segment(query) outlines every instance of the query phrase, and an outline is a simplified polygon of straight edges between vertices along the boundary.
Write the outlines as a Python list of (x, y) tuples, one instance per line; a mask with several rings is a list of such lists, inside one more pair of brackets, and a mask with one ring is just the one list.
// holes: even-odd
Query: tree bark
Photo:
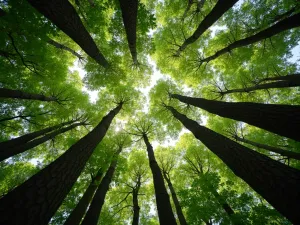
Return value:
[(239, 177), (247, 183), (259, 194), (264, 198), (279, 212), (293, 223), (296, 224), (300, 224), (300, 216), (298, 208), (300, 200), (300, 171), (285, 165), (235, 142), (226, 137), (198, 124), (198, 123), (190, 119), (170, 106), (165, 106), (173, 115), (177, 119), (188, 129), (193, 133), (195, 137), (199, 140), (215, 154)]
[(137, 20), (138, 4), (138, 0), (119, 0), (121, 8), (123, 21), (125, 28), (128, 44), (131, 54), (134, 65), (138, 63), (137, 59), (136, 42), (136, 32)]
[(103, 173), (102, 168), (100, 168), (97, 174), (90, 184), (82, 197), (74, 209), (65, 222), (64, 225), (79, 225), (93, 197), (101, 180)]
[(300, 13), (298, 13), (294, 15), (280, 21), (274, 25), (264, 30), (263, 30), (256, 34), (240, 40), (236, 41), (224, 48), (216, 52), (215, 54), (208, 57), (200, 61), (201, 63), (205, 62), (207, 63), (213, 60), (226, 53), (228, 53), (237, 48), (246, 46), (257, 42), (271, 37), (280, 33), (287, 30), (300, 26)]
[(42, 129), (42, 130), (37, 131), (27, 134), (24, 135), (17, 138), (16, 138), (6, 141), (0, 143), (0, 149), (12, 148), (23, 145), (32, 140), (38, 137), (46, 134), (52, 131), (62, 127), (66, 125), (71, 124), (76, 121), (72, 120), (67, 122), (66, 122)]
[(50, 44), (55, 47), (59, 49), (61, 49), (69, 52), (79, 59), (80, 60), (84, 59), (82, 58), (84, 57), (72, 49), (55, 41), (51, 39), (50, 39), (46, 42), (49, 44)]
[(35, 100), (44, 101), (57, 101), (57, 98), (52, 96), (50, 97), (39, 94), (35, 94), (24, 92), (19, 90), (15, 90), (4, 88), (0, 88), (0, 98), (6, 98), (23, 99)]
[(187, 46), (195, 42), (207, 29), (211, 26), (227, 11), (239, 0), (218, 0), (218, 1), (214, 7), (211, 11), (203, 20), (199, 25), (195, 32), (194, 32), (192, 36), (188, 37), (175, 53), (175, 57), (180, 55), (182, 51), (184, 51)]
[(0, 199), (0, 224), (11, 225), (46, 225), (54, 214), (76, 181), (87, 161), (96, 147), (105, 135), (114, 117), (122, 109), (122, 102), (117, 107), (108, 113), (94, 129), (72, 146), (61, 156), (45, 168), (40, 171), (21, 185), (16, 188)]
[[(117, 163), (117, 159), (114, 159), (111, 163), (104, 177), (99, 185), (95, 194), (88, 210), (81, 224), (82, 225), (97, 225), (98, 223), (99, 218), (105, 199), (107, 193), (109, 189), (109, 186), (112, 180), (116, 167)], [(118, 151), (116, 153), (116, 157), (119, 155), (122, 150), (122, 147), (119, 147)]]
[(141, 178), (139, 175), (136, 187), (134, 188), (132, 192), (133, 202), (133, 218), (132, 225), (138, 225), (139, 223), (139, 217), (140, 209), (138, 201), (138, 195), (141, 184)]
[(196, 98), (178, 95), (179, 94), (170, 94), (170, 97), (175, 98), (184, 103), (198, 107), (203, 109), (211, 113), (216, 114), (223, 117), (230, 118), (236, 120), (245, 122), (252, 125), (269, 131), (295, 140), (300, 142), (300, 136), (298, 135), (300, 126), (300, 106), (292, 105), (265, 104), (257, 103), (242, 102), (234, 103), (224, 102), (212, 100), (208, 100), (201, 98)]
[(296, 159), (296, 160), (300, 160), (300, 153), (290, 151), (286, 150), (276, 147), (271, 146), (264, 144), (259, 143), (243, 138), (240, 137), (236, 135), (235, 135), (232, 137), (238, 141), (249, 144), (256, 147), (264, 149), (268, 151), (269, 151), (280, 154), (280, 155), (285, 156), (289, 158)]
[(175, 191), (173, 187), (173, 185), (170, 178), (166, 172), (163, 172), (163, 175), (165, 179), (167, 182), (169, 189), (171, 193), (172, 197), (176, 210), (177, 215), (181, 225), (187, 225), (187, 223), (183, 213), (182, 210), (181, 206), (178, 199)]
[(96, 61), (100, 65), (106, 68), (110, 65), (109, 64), (96, 45), (94, 41), (84, 26), (81, 20), (76, 11), (69, 1), (65, 0), (27, 0), (32, 6), (47, 18), (60, 29), (78, 44), (86, 53), (88, 55)]
[(52, 139), (56, 136), (60, 134), (64, 133), (78, 126), (84, 125), (84, 122), (79, 122), (81, 123), (75, 123), (67, 127), (60, 129), (57, 130), (42, 137), (35, 139), (24, 144), (19, 146), (5, 148), (0, 150), (0, 162), (8, 158), (18, 154), (22, 153), (39, 145), (47, 141)]
[(156, 199), (158, 215), (160, 224), (163, 225), (176, 225), (176, 220), (175, 220), (170, 201), (169, 196), (166, 189), (163, 178), (163, 176), (155, 158), (153, 148), (148, 139), (147, 135), (143, 133), (143, 139), (146, 145), (148, 154), (149, 164), (152, 172), (154, 185)]

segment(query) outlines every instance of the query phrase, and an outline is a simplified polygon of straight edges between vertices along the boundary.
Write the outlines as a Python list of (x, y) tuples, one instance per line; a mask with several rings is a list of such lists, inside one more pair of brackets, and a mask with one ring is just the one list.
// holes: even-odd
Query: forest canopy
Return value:
[(300, 3), (296, 0), (101, 0), (1, 0), (0, 6), (0, 225), (98, 225), (132, 224), (161, 225), (248, 225), (300, 224), (299, 205), (300, 201)]

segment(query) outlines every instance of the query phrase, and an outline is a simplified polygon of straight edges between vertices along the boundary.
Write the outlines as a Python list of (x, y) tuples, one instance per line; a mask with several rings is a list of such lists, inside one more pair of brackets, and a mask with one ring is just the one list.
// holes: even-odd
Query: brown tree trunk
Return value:
[(67, 127), (60, 129), (57, 130), (42, 137), (35, 139), (24, 144), (19, 146), (5, 148), (0, 150), (0, 162), (8, 158), (21, 153), (25, 152), (25, 151), (33, 148), (47, 141), (52, 139), (56, 136), (60, 134), (64, 133), (78, 126), (84, 125), (85, 123), (83, 122), (79, 122), (81, 123), (75, 123)]
[(136, 187), (134, 188), (132, 192), (133, 202), (133, 218), (132, 225), (138, 225), (139, 223), (139, 215), (140, 209), (138, 201), (138, 195), (141, 184), (141, 178), (139, 175)]
[(7, 98), (24, 99), (34, 100), (45, 101), (57, 101), (57, 98), (52, 96), (50, 97), (39, 94), (35, 94), (24, 92), (19, 90), (15, 90), (4, 88), (0, 88), (0, 98)]
[(249, 124), (269, 131), (298, 141), (300, 141), (300, 137), (298, 134), (300, 131), (300, 106), (292, 105), (263, 104), (259, 103), (240, 102), (236, 103), (222, 102), (221, 101), (209, 100), (201, 98), (196, 98), (178, 95), (179, 94), (171, 94), (170, 97), (175, 98), (184, 103), (198, 107), (203, 109), (211, 113), (216, 114), (220, 116), (232, 119), (245, 122)]
[(44, 129), (27, 134), (24, 135), (17, 138), (16, 138), (6, 141), (0, 143), (0, 149), (13, 148), (18, 146), (23, 145), (32, 140), (38, 137), (46, 134), (52, 131), (62, 127), (66, 125), (71, 124), (76, 121), (72, 120), (70, 121), (55, 125), (55, 126), (48, 127)]
[(21, 185), (16, 188), (0, 199), (0, 224), (11, 225), (46, 225), (54, 214), (76, 181), (87, 161), (96, 147), (105, 135), (114, 117), (122, 109), (122, 102), (117, 107), (108, 113), (94, 129), (72, 146), (61, 156), (45, 168), (40, 171)]
[(286, 150), (276, 147), (271, 146), (264, 144), (259, 143), (249, 140), (240, 137), (236, 135), (234, 135), (233, 138), (234, 138), (238, 141), (249, 144), (256, 147), (264, 149), (268, 151), (269, 151), (280, 154), (280, 155), (285, 156), (289, 158), (296, 159), (296, 160), (300, 160), (300, 153), (290, 151)]
[(98, 171), (97, 175), (93, 179), (82, 197), (74, 209), (65, 222), (64, 225), (79, 225), (81, 221), (81, 220), (86, 212), (87, 209), (93, 197), (94, 193), (95, 193), (100, 182), (103, 174), (102, 168), (101, 167)]
[(50, 39), (46, 42), (59, 49), (60, 49), (70, 52), (72, 54), (80, 60), (84, 59), (82, 58), (84, 57), (72, 49), (55, 41), (51, 39)]
[(198, 123), (188, 118), (170, 106), (165, 106), (173, 115), (177, 119), (188, 129), (194, 134), (194, 136), (210, 149), (215, 154), (238, 176), (251, 186), (254, 190), (264, 198), (279, 212), (293, 223), (296, 224), (300, 224), (300, 216), (298, 208), (300, 200), (300, 171), (285, 165), (270, 158), (264, 155), (254, 151), (233, 141), (226, 137), (198, 124)]
[(170, 201), (169, 196), (166, 189), (163, 178), (163, 176), (155, 158), (153, 148), (148, 139), (147, 135), (143, 133), (143, 139), (146, 145), (148, 155), (149, 163), (152, 173), (156, 199), (157, 209), (158, 213), (159, 221), (161, 225), (176, 225), (176, 220), (175, 220)]
[(102, 54), (96, 45), (94, 41), (84, 26), (81, 20), (76, 11), (69, 1), (65, 0), (27, 0), (31, 5), (47, 18), (60, 29), (78, 44), (86, 53), (88, 55), (92, 58), (99, 64), (104, 67), (107, 68), (109, 65), (107, 61)]
[(165, 179), (167, 182), (169, 189), (171, 193), (172, 197), (176, 210), (177, 215), (181, 225), (187, 225), (187, 223), (183, 213), (178, 199), (176, 193), (174, 189), (170, 178), (166, 172), (163, 172), (163, 175)]
[(134, 64), (138, 63), (137, 59), (136, 42), (136, 30), (137, 22), (138, 4), (138, 0), (119, 0), (121, 8), (123, 21), (125, 28), (128, 44)]
[[(109, 189), (109, 186), (112, 180), (116, 167), (117, 163), (117, 159), (114, 159), (111, 163), (104, 177), (99, 185), (95, 194), (88, 210), (81, 224), (82, 225), (97, 225), (98, 223), (99, 218), (105, 199), (107, 193)], [(116, 153), (115, 157), (117, 157), (120, 153), (122, 151), (122, 147), (119, 147), (119, 149)]]
[(218, 0), (218, 1), (214, 7), (211, 11), (203, 20), (199, 25), (195, 32), (194, 32), (192, 36), (188, 37), (175, 53), (175, 57), (180, 55), (182, 51), (184, 51), (187, 46), (195, 42), (207, 29), (211, 26), (227, 11), (239, 0)]
[(264, 30), (263, 30), (256, 34), (240, 40), (236, 41), (224, 48), (218, 51), (213, 55), (206, 58), (200, 61), (201, 63), (205, 62), (209, 63), (212, 59), (213, 60), (226, 53), (228, 53), (237, 48), (246, 46), (257, 42), (271, 37), (284, 31), (300, 26), (300, 13), (294, 15), (280, 21), (274, 25)]

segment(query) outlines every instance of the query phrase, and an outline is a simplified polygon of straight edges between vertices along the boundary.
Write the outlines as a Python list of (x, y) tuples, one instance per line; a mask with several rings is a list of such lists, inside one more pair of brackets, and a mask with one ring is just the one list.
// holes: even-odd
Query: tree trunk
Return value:
[(254, 190), (264, 198), (279, 212), (293, 223), (296, 224), (300, 224), (300, 216), (298, 208), (300, 200), (300, 171), (285, 165), (235, 142), (226, 137), (198, 124), (198, 123), (188, 118), (170, 106), (165, 106), (173, 115), (177, 119), (188, 129), (194, 134), (194, 136), (210, 149), (215, 154), (238, 176), (251, 186)]
[(98, 171), (97, 175), (93, 179), (82, 197), (74, 209), (65, 222), (64, 225), (79, 225), (81, 221), (81, 220), (86, 212), (87, 209), (93, 197), (94, 193), (95, 193), (100, 182), (103, 174), (102, 168), (101, 167)]
[(64, 133), (78, 126), (84, 125), (85, 123), (83, 122), (79, 122), (81, 123), (75, 123), (67, 127), (60, 129), (57, 130), (42, 137), (35, 139), (24, 144), (19, 146), (5, 148), (0, 150), (0, 162), (8, 158), (21, 153), (25, 152), (25, 151), (33, 148), (47, 141), (52, 139), (56, 136), (60, 134)]
[(136, 32), (137, 20), (138, 4), (138, 0), (119, 0), (121, 8), (123, 21), (125, 27), (128, 44), (134, 64), (138, 63), (137, 59), (136, 42)]
[(176, 193), (174, 189), (171, 181), (167, 173), (163, 172), (163, 175), (164, 177), (167, 182), (170, 192), (171, 192), (173, 201), (175, 206), (177, 215), (181, 225), (187, 225), (187, 223), (183, 213), (178, 199)]
[(141, 184), (141, 178), (139, 175), (138, 181), (136, 186), (133, 190), (132, 194), (133, 200), (133, 218), (132, 225), (138, 225), (139, 223), (139, 215), (140, 209), (138, 201), (138, 195)]
[(296, 160), (300, 160), (300, 153), (290, 151), (286, 150), (276, 147), (271, 146), (264, 144), (259, 143), (249, 140), (240, 137), (236, 135), (234, 135), (233, 138), (234, 138), (238, 141), (249, 144), (256, 147), (264, 149), (268, 151), (269, 151), (280, 154), (280, 155), (285, 156), (289, 158), (296, 159)]
[[(116, 167), (117, 163), (117, 159), (114, 159), (111, 163), (104, 177), (99, 185), (95, 194), (88, 210), (81, 224), (82, 225), (97, 225), (98, 223), (99, 218), (105, 199), (107, 193), (109, 189), (109, 186), (112, 180)], [(122, 147), (119, 147), (119, 149), (116, 153), (116, 157), (119, 155), (122, 150)]]
[(108, 63), (100, 51), (97, 47), (94, 41), (84, 26), (81, 20), (76, 11), (70, 2), (66, 0), (27, 0), (32, 6), (47, 18), (60, 29), (78, 44), (86, 53), (88, 55), (96, 61), (97, 63), (106, 68), (108, 67)]
[(298, 73), (294, 73), (296, 74), (292, 74), (283, 76), (277, 76), (264, 78), (259, 80), (258, 83), (261, 83), (267, 81), (289, 81), (291, 85), (298, 84), (300, 79), (300, 74)]
[(146, 134), (143, 134), (143, 139), (147, 147), (147, 151), (148, 155), (149, 163), (152, 173), (156, 199), (158, 215), (160, 224), (163, 225), (176, 225), (176, 220), (175, 220), (170, 201), (169, 196), (166, 189), (163, 178), (163, 176), (155, 158), (153, 148), (150, 143)]
[(203, 20), (199, 25), (195, 32), (194, 32), (192, 36), (188, 37), (175, 53), (175, 56), (179, 56), (184, 49), (189, 45), (195, 42), (207, 29), (211, 26), (227, 11), (239, 0), (218, 0), (218, 1), (214, 7), (211, 11)]
[(274, 25), (264, 30), (263, 30), (256, 34), (240, 40), (236, 41), (224, 48), (218, 51), (213, 55), (206, 58), (200, 61), (201, 63), (205, 62), (209, 63), (212, 59), (213, 60), (226, 53), (228, 53), (237, 48), (246, 46), (257, 42), (271, 37), (284, 31), (300, 26), (300, 13), (298, 13), (294, 15), (280, 21)]
[(298, 135), (300, 126), (300, 106), (292, 105), (265, 104), (257, 103), (242, 102), (234, 103), (224, 102), (212, 100), (208, 100), (201, 98), (196, 98), (178, 95), (179, 94), (171, 94), (170, 96), (177, 99), (182, 102), (191, 105), (201, 108), (211, 113), (216, 114), (220, 116), (232, 119), (245, 122), (249, 124), (269, 131), (295, 140), (300, 142), (300, 136)]
[(12, 148), (23, 145), (32, 140), (38, 137), (46, 134), (52, 131), (62, 127), (66, 125), (71, 124), (76, 121), (72, 120), (67, 122), (66, 122), (42, 129), (42, 130), (37, 131), (27, 134), (24, 135), (17, 138), (16, 138), (6, 141), (0, 143), (0, 149)]
[(59, 49), (61, 49), (69, 52), (79, 59), (80, 60), (84, 59), (82, 58), (84, 57), (72, 49), (55, 41), (51, 39), (50, 39), (46, 42), (49, 44), (50, 44), (55, 47)]
[(0, 199), (0, 224), (11, 225), (46, 225), (54, 214), (76, 181), (87, 161), (96, 147), (105, 135), (114, 117), (122, 109), (122, 102), (117, 107), (108, 113), (94, 129), (72, 146), (61, 156), (45, 168), (40, 171), (21, 185), (16, 188)]
[(0, 98), (7, 98), (24, 99), (36, 100), (43, 101), (57, 101), (57, 98), (52, 96), (50, 97), (38, 94), (34, 94), (25, 92), (19, 90), (15, 90), (4, 88), (0, 88)]

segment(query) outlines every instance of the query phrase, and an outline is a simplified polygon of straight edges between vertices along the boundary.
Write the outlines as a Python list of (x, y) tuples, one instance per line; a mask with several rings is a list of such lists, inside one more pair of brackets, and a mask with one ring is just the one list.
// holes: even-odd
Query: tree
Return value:
[(84, 57), (72, 49), (64, 45), (59, 43), (52, 39), (50, 39), (46, 42), (53, 46), (59, 49), (64, 50), (69, 52), (75, 56), (80, 60), (84, 59), (82, 58)]
[[(86, 162), (99, 142), (101, 141), (115, 116), (122, 109), (123, 102), (120, 102), (116, 108), (110, 111), (92, 131), (81, 139), (55, 161), (15, 189), (3, 197), (0, 201), (0, 210), (2, 215), (6, 215), (1, 217), (1, 223), (10, 224), (20, 224), (26, 222), (26, 224), (47, 224), (80, 174)], [(45, 207), (48, 209), (45, 211)]]
[[(171, 106), (165, 106), (172, 114), (177, 119), (188, 129), (193, 133), (195, 137), (201, 141), (212, 151), (238, 176), (246, 182), (281, 213), (294, 223), (298, 223), (300, 219), (296, 212), (294, 211), (298, 201), (300, 182), (299, 183), (300, 173), (299, 171), (271, 159), (259, 153), (253, 151), (207, 128), (200, 125), (179, 112)], [(273, 191), (274, 183), (276, 187), (281, 187)]]

